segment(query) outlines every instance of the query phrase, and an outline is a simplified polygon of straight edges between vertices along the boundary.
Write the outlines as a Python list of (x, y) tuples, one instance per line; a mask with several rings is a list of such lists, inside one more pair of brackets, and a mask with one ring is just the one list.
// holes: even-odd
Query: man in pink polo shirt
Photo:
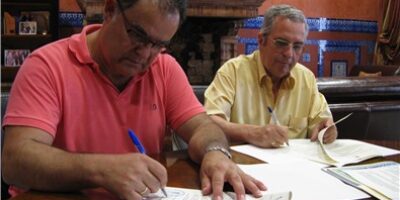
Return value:
[(157, 191), (167, 184), (167, 172), (163, 165), (143, 154), (139, 153), (127, 134), (129, 129), (134, 131), (149, 155), (161, 152), (167, 124), (189, 143), (189, 154), (194, 161), (201, 163), (201, 186), (204, 194), (212, 194), (215, 199), (222, 199), (223, 182), (227, 181), (232, 185), (239, 199), (244, 199), (245, 188), (257, 197), (261, 196), (261, 191), (266, 189), (262, 183), (243, 173), (230, 159), (227, 140), (220, 128), (211, 121), (194, 95), (185, 75), (176, 61), (169, 55), (162, 53), (169, 41), (175, 33), (184, 17), (185, 1), (181, 0), (105, 0), (103, 25), (93, 25), (85, 27), (81, 33), (45, 46), (32, 53), (21, 68), (13, 85), (3, 125), (6, 133), (2, 159), (3, 178), (11, 185), (10, 192), (14, 196), (29, 189), (48, 191), (64, 191), (81, 190), (97, 197), (114, 197), (124, 199), (140, 199), (146, 194)]

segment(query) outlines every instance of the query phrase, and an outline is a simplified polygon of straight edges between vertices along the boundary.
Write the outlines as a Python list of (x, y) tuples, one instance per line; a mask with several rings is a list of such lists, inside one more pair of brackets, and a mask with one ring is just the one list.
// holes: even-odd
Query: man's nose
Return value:
[(150, 56), (152, 49), (152, 44), (150, 43), (138, 43), (135, 47), (135, 52), (141, 56), (142, 58), (146, 58)]
[(292, 57), (294, 54), (294, 50), (292, 45), (290, 43), (285, 49), (284, 47), (283, 54), (285, 57)]

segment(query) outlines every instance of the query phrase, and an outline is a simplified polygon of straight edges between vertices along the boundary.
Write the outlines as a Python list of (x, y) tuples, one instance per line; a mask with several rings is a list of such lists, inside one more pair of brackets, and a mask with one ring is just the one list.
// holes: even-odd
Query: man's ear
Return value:
[(117, 11), (117, 4), (116, 0), (104, 0), (105, 2), (103, 14), (104, 21), (110, 20), (114, 15)]
[(257, 39), (258, 41), (258, 45), (260, 46), (264, 46), (266, 42), (267, 37), (266, 36), (266, 35), (260, 32), (259, 31)]

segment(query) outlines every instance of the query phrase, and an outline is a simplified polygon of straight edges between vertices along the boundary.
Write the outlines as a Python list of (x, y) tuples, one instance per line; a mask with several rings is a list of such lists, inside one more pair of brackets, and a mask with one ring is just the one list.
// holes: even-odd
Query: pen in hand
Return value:
[[(281, 126), (281, 125), (278, 119), (275, 114), (275, 113), (272, 109), (272, 108), (268, 106), (268, 108), (267, 106), (269, 112), (271, 115), (272, 119), (276, 125)], [(287, 146), (289, 146), (289, 142), (287, 141), (285, 142)]]
[[(128, 128), (128, 133), (132, 141), (138, 150), (141, 154), (146, 154), (145, 148), (144, 147), (141, 143), (139, 139), (136, 135), (133, 130), (129, 129)], [(164, 188), (161, 188), (162, 193), (166, 196), (164, 197), (168, 197), (166, 192)]]

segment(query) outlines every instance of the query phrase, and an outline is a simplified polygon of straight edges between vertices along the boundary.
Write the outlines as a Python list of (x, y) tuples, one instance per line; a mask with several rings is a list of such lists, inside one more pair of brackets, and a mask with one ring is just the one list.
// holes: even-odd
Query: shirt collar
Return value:
[(90, 54), (87, 44), (87, 35), (101, 28), (103, 26), (99, 24), (92, 24), (94, 25), (89, 25), (84, 27), (81, 33), (71, 36), (71, 38), (69, 42), (69, 49), (70, 51), (78, 61), (82, 64), (84, 64), (83, 66), (89, 65), (90, 66), (97, 66), (96, 62), (93, 59)]
[[(265, 84), (265, 83), (272, 84), (272, 80), (270, 76), (267, 74), (265, 69), (261, 61), (261, 56), (259, 50), (256, 50), (253, 54), (255, 57), (257, 68), (258, 76), (258, 80), (260, 85)], [(293, 69), (292, 69), (289, 74), (289, 76), (285, 78), (281, 85), (281, 89), (291, 89), (294, 87), (295, 81), (293, 73)]]

